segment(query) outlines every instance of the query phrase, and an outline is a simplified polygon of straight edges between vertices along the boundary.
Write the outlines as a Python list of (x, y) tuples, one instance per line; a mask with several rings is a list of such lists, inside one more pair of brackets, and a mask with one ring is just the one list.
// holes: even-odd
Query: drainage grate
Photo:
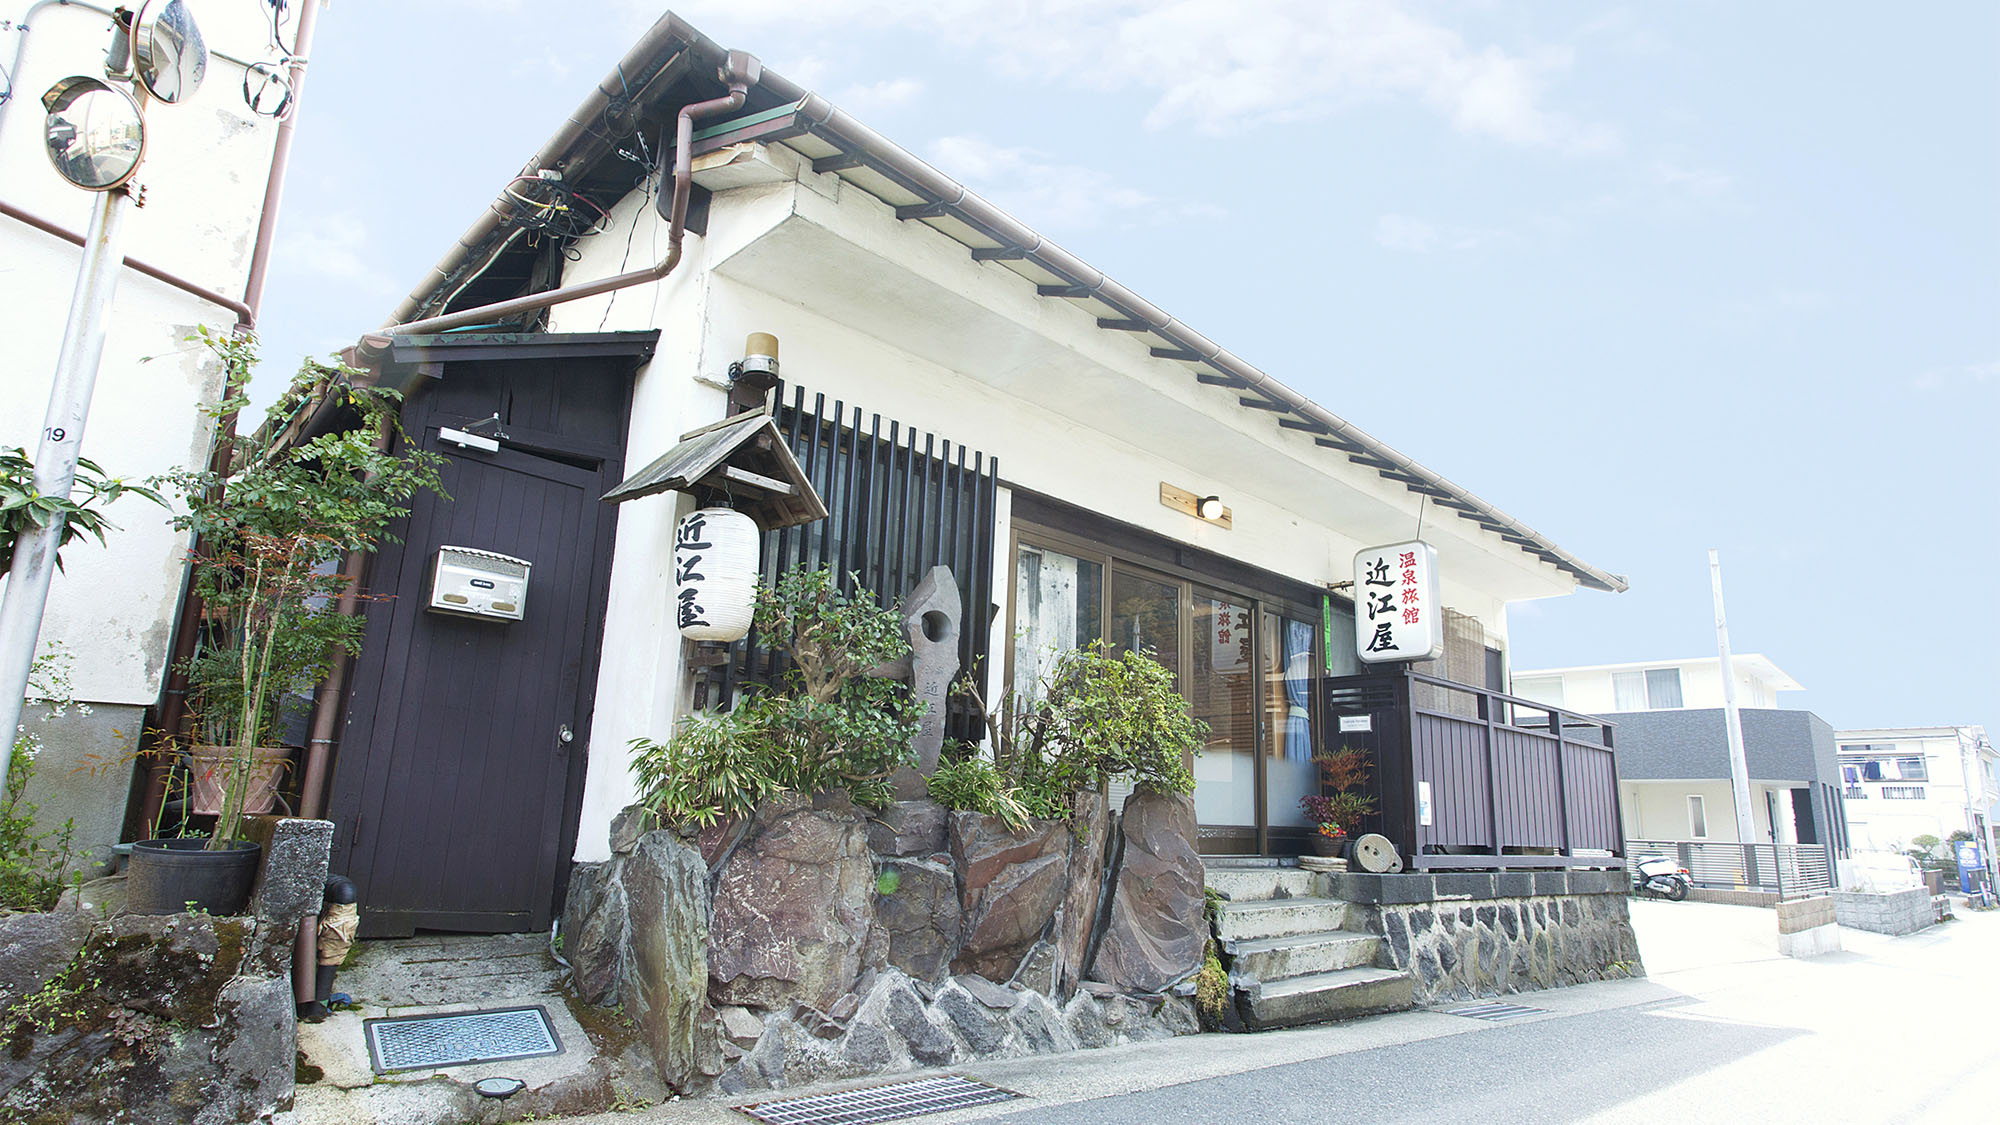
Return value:
[(559, 1039), (542, 1006), (364, 1020), (364, 1031), (373, 1070), (378, 1073), (470, 1064), (557, 1054), (563, 1050)]
[(1021, 1095), (953, 1074), (810, 1097), (761, 1103), (737, 1108), (755, 1119), (775, 1125), (863, 1125), (1016, 1099)]
[(1502, 1022), (1538, 1014), (1546, 1014), (1548, 1010), (1507, 1003), (1489, 1003), (1471, 1005), (1450, 1009), (1444, 1009), (1442, 1013), (1493, 1022)]

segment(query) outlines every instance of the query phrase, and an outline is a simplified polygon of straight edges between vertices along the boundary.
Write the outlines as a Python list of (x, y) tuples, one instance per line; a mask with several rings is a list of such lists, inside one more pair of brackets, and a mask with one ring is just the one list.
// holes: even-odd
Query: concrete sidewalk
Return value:
[[(1505, 999), (1548, 1012), (1499, 1025), (1431, 1011), (1406, 1012), (1329, 1026), (1250, 1035), (1202, 1035), (1158, 1043), (955, 1067), (956, 1072), (1024, 1094), (1023, 1100), (911, 1119), (932, 1125), (988, 1119), (1323, 1059), (1463, 1036), (1502, 1035), (1525, 1024), (1639, 1007), (1662, 1019), (1789, 1030), (1769, 1047), (1711, 1069), (1654, 1083), (1597, 1119), (1552, 1111), (1550, 1119), (1686, 1122), (1693, 1120), (1985, 1120), (1997, 1115), (1989, 1092), (2000, 1079), (2000, 1062), (1981, 1023), (2000, 999), (2000, 914), (1960, 914), (1963, 920), (1900, 939), (1842, 929), (1845, 951), (1807, 961), (1778, 956), (1774, 912), (1748, 907), (1634, 900), (1631, 910), (1650, 978), (1512, 995)], [(721, 1100), (680, 1100), (637, 1111), (567, 1119), (578, 1125), (629, 1125), (656, 1122), (742, 1125), (734, 1104), (792, 1098), (838, 1086)], [(858, 1088), (912, 1077), (892, 1074), (843, 1085)]]

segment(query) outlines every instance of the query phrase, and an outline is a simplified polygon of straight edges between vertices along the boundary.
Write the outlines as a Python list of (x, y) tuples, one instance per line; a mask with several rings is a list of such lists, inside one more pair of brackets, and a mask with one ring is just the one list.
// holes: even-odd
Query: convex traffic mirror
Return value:
[(139, 81), (153, 98), (168, 103), (182, 102), (193, 96), (205, 77), (208, 54), (202, 35), (182, 0), (168, 0), (163, 4), (154, 0), (141, 9), (134, 41), (134, 63)]
[(41, 99), (47, 111), (45, 138), (48, 155), (59, 174), (77, 187), (103, 192), (124, 184), (135, 172), (143, 156), (145, 140), (144, 122), (136, 101), (126, 92), (92, 77), (76, 76), (58, 81)]

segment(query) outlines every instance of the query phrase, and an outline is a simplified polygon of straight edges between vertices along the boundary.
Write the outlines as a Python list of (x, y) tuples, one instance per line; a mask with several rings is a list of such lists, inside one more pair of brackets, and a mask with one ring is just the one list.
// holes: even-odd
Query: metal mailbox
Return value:
[(439, 550), (434, 564), (428, 610), (441, 613), (496, 621), (518, 621), (524, 618), (526, 597), (532, 564), (525, 560), (492, 552), (457, 546), (443, 546)]

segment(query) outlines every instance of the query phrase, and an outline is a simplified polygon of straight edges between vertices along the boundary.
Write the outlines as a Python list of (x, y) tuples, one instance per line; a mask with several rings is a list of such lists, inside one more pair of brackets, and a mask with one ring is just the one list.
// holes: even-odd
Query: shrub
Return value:
[[(74, 824), (69, 820), (57, 828), (37, 830), (38, 807), (23, 796), (33, 773), (40, 740), (23, 724), (12, 743), (5, 791), (0, 796), (0, 910), (45, 911), (53, 908), (64, 889), (80, 881), (80, 873), (70, 870), (79, 859), (73, 846)], [(52, 714), (60, 714), (69, 707), (85, 708), (69, 699), (68, 654), (57, 647), (36, 656), (30, 671), (29, 698), (49, 705)]]
[(861, 803), (879, 805), (890, 800), (888, 777), (911, 760), (910, 746), (924, 707), (898, 682), (867, 675), (876, 666), (909, 656), (899, 613), (876, 606), (865, 594), (840, 594), (829, 569), (788, 573), (773, 586), (759, 586), (754, 622), (765, 642), (788, 655), (792, 664), (779, 683), (755, 690), (728, 712), (685, 716), (666, 744), (639, 738), (630, 743), (644, 803), (669, 823), (704, 826), (750, 813), (764, 799), (788, 790), (812, 792), (844, 787)]
[[(1374, 799), (1363, 792), (1369, 778), (1369, 752), (1354, 746), (1315, 753), (1313, 760), (1319, 768), (1322, 793), (1304, 795), (1299, 801), (1302, 811), (1326, 834), (1351, 833), (1359, 827), (1360, 820), (1374, 809)], [(1326, 826), (1333, 826), (1337, 832), (1327, 833)]]
[(1001, 817), (1011, 829), (1024, 829), (1032, 816), (1041, 814), (1030, 810), (1019, 797), (1018, 789), (1007, 786), (1000, 772), (993, 763), (975, 753), (958, 759), (941, 761), (929, 780), (929, 793), (932, 798), (947, 808)]

